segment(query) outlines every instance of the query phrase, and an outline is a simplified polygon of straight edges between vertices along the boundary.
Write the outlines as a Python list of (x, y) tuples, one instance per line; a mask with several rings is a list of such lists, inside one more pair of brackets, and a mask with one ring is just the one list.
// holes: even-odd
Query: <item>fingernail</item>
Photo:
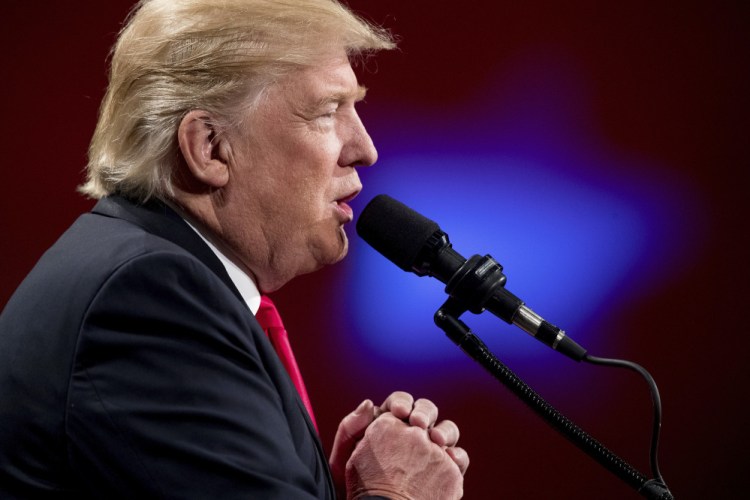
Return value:
[(354, 413), (359, 415), (368, 412), (369, 408), (373, 403), (368, 399), (366, 400), (365, 400), (355, 409)]

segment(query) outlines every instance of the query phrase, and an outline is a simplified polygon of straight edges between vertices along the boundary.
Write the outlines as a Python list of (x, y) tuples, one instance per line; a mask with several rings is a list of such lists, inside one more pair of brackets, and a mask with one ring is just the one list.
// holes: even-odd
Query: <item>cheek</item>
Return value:
[(330, 167), (323, 168), (319, 164), (315, 169), (308, 167), (304, 174), (296, 174), (300, 177), (294, 181), (295, 186), (294, 189), (296, 199), (294, 202), (304, 213), (301, 215), (306, 219), (316, 219), (324, 216), (331, 217), (331, 203), (334, 197), (333, 180)]
[(266, 173), (274, 178), (272, 196), (278, 207), (288, 214), (290, 224), (303, 229), (318, 224), (321, 220), (333, 217), (332, 202), (335, 197), (334, 187), (336, 170), (338, 166), (337, 141), (326, 136), (315, 136), (296, 141), (286, 145), (285, 154), (279, 156)]
[(317, 183), (312, 179), (306, 178), (304, 182), (297, 185), (288, 190), (281, 198), (280, 202), (286, 213), (296, 221), (298, 226), (304, 226), (317, 225), (324, 216), (325, 204), (324, 202), (325, 196), (321, 185)]

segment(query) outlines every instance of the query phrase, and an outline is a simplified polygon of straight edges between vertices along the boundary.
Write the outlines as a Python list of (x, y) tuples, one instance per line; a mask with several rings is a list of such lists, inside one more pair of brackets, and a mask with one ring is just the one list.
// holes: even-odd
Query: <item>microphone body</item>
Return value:
[(465, 309), (477, 314), (487, 310), (508, 323), (513, 324), (547, 345), (577, 361), (584, 358), (586, 350), (569, 338), (562, 330), (543, 319), (505, 288), (506, 279), (502, 266), (489, 255), (475, 255), (467, 259), (453, 249), (447, 234), (436, 223), (387, 195), (378, 195), (365, 207), (357, 223), (357, 233), (371, 246), (403, 270), (415, 273), (419, 276), (431, 276), (446, 284), (445, 292), (461, 304)]

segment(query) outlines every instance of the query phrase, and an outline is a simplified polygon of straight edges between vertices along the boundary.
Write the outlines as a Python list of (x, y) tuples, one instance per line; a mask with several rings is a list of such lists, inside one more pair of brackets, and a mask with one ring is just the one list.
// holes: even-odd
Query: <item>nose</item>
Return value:
[(339, 163), (341, 167), (350, 166), (354, 167), (361, 166), (371, 166), (378, 160), (378, 154), (373, 142), (358, 114), (354, 111), (352, 118), (352, 122), (342, 149)]

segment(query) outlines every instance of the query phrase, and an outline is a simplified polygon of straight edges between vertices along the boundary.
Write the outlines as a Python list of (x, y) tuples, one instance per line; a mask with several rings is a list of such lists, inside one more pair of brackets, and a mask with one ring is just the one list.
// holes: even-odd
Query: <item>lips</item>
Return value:
[(352, 200), (359, 194), (360, 190), (361, 189), (357, 189), (344, 197), (336, 200), (335, 202), (337, 210), (342, 218), (344, 223), (353, 220), (353, 209), (347, 204)]

